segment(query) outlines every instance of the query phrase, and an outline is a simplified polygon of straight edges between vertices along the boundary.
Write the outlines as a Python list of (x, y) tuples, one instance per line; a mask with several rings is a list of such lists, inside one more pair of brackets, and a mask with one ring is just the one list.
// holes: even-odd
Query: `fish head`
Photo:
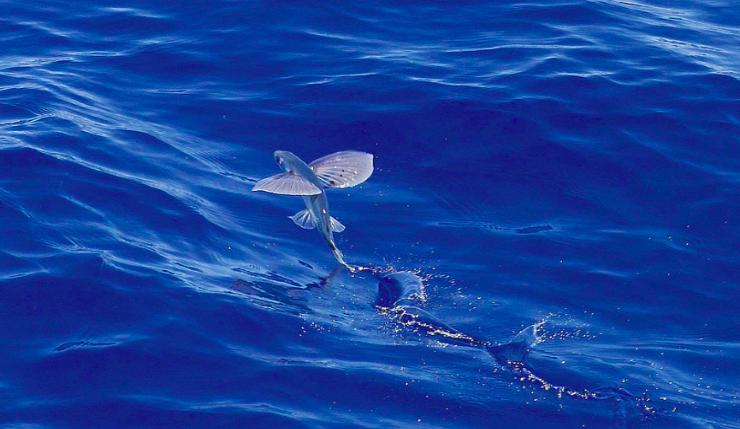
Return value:
[(292, 153), (288, 151), (280, 150), (276, 150), (274, 153), (274, 157), (276, 162), (283, 170), (288, 171), (292, 168), (290, 167), (295, 164), (296, 160), (298, 160), (297, 156)]

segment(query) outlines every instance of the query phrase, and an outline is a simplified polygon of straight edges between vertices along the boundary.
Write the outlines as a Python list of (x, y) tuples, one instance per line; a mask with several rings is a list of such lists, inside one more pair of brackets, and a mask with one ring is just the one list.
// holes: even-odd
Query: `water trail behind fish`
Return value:
[[(559, 398), (563, 396), (586, 400), (608, 400), (614, 403), (616, 416), (622, 419), (627, 418), (629, 414), (648, 415), (653, 413), (654, 409), (647, 404), (650, 398), (638, 398), (621, 388), (608, 387), (594, 388), (576, 387), (552, 383), (536, 369), (531, 366), (528, 360), (529, 353), (542, 341), (541, 330), (546, 322), (542, 321), (526, 327), (504, 343), (497, 344), (468, 335), (446, 324), (419, 307), (420, 299), (424, 294), (422, 278), (411, 272), (399, 272), (383, 273), (378, 270), (372, 270), (373, 275), (378, 279), (378, 294), (374, 305), (376, 309), (407, 329), (415, 333), (432, 337), (442, 342), (479, 348), (486, 350), (498, 364), (514, 372), (519, 380), (533, 384), (546, 391), (553, 391)], [(635, 413), (627, 412), (636, 409)]]

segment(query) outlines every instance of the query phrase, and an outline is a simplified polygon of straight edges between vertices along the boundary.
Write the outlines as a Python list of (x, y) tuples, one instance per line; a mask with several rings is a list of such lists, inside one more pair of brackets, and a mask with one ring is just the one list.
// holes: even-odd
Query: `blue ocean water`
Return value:
[[(0, 0), (0, 387), (1, 427), (264, 428), (602, 428), (740, 428), (740, 228), (740, 7), (736, 1), (324, 2), (141, 2)], [(455, 329), (493, 344), (504, 344), (525, 326), (538, 325), (538, 340), (521, 366), (499, 361), (483, 349), (453, 344), (403, 325), (376, 307), (378, 276), (343, 272), (316, 232), (299, 229), (286, 217), (303, 208), (300, 198), (250, 192), (256, 180), (279, 172), (271, 155), (275, 149), (290, 150), (308, 161), (336, 151), (354, 149), (375, 154), (375, 173), (360, 187), (327, 191), (333, 214), (348, 227), (336, 240), (350, 262), (377, 267), (382, 273), (413, 272), (424, 282), (418, 308)]]

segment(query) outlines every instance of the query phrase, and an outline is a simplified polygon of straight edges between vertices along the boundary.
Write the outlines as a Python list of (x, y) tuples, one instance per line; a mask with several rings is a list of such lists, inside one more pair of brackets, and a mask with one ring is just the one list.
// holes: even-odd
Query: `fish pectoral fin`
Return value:
[(343, 232), (346, 228), (343, 224), (333, 217), (330, 217), (330, 226), (332, 231), (338, 233), (339, 233)]
[(371, 175), (373, 171), (373, 155), (368, 153), (353, 151), (342, 151), (325, 156), (315, 160), (308, 165), (324, 185), (325, 187), (338, 188), (345, 188), (355, 186), (360, 184), (367, 180)]
[(289, 195), (315, 195), (319, 194), (323, 191), (318, 187), (302, 177), (289, 172), (268, 177), (257, 182), (251, 191), (261, 191), (278, 194)]
[(310, 213), (307, 209), (305, 209), (300, 211), (294, 215), (289, 217), (296, 225), (304, 229), (315, 229), (316, 225)]

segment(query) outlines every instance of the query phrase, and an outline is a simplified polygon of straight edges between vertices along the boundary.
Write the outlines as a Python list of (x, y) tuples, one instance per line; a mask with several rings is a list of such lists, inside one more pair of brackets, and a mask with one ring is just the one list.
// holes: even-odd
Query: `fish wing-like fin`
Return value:
[(289, 217), (296, 225), (304, 229), (315, 229), (316, 225), (310, 213), (307, 209), (305, 209), (298, 212), (294, 215)]
[(345, 188), (355, 186), (364, 182), (370, 177), (373, 171), (373, 154), (356, 151), (341, 151), (317, 159), (310, 163), (309, 166), (326, 187), (341, 188)]
[(346, 228), (344, 225), (335, 218), (334, 217), (330, 217), (330, 226), (332, 231), (338, 233), (339, 233), (343, 232)]
[(278, 194), (289, 195), (315, 195), (320, 194), (322, 190), (307, 180), (293, 173), (283, 173), (268, 177), (257, 182), (251, 191), (261, 191)]

